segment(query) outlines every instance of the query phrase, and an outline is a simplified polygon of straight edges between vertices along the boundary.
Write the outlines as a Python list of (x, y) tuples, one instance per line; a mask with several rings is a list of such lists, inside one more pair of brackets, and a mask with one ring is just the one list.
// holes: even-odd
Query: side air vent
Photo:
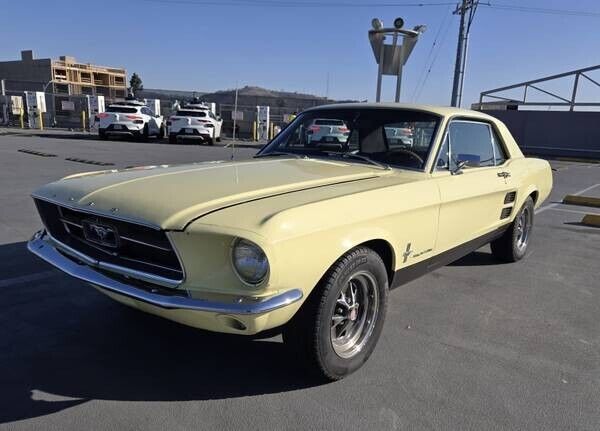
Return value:
[(516, 192), (513, 191), (506, 194), (504, 201), (504, 204), (514, 203), (516, 196)]
[(503, 208), (501, 212), (500, 219), (504, 219), (509, 218), (512, 212), (512, 207), (505, 207), (507, 208)]

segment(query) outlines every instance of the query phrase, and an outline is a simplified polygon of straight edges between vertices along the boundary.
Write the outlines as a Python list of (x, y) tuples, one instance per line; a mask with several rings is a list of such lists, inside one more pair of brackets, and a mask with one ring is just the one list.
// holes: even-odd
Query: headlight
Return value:
[(261, 248), (252, 242), (238, 237), (233, 244), (232, 255), (232, 264), (238, 276), (243, 282), (254, 285), (261, 283), (265, 278), (269, 269), (269, 265), (267, 257)]

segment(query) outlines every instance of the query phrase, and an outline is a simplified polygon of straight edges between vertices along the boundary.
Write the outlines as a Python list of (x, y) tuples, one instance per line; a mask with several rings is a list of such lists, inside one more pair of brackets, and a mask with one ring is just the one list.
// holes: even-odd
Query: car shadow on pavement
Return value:
[[(116, 303), (85, 284), (61, 274), (27, 252), (25, 242), (0, 246), (0, 275), (10, 270), (9, 277), (0, 281), (0, 424), (54, 413), (93, 399), (135, 401), (180, 401), (220, 399), (283, 392), (318, 385), (318, 381), (305, 374), (278, 339), (256, 339), (205, 332), (149, 315)], [(38, 280), (19, 282), (23, 279), (35, 279), (35, 274), (41, 274)]]

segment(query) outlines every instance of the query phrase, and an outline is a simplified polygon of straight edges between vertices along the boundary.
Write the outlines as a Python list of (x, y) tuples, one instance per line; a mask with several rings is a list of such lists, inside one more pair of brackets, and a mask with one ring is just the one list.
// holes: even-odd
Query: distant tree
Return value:
[(144, 90), (143, 89), (143, 84), (142, 80), (138, 74), (134, 72), (131, 77), (130, 80), (130, 90), (134, 95), (138, 93), (138, 91)]

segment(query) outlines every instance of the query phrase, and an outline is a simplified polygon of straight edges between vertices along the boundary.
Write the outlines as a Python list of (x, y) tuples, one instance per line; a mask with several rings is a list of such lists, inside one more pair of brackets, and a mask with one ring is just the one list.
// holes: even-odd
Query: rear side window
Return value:
[(142, 113), (143, 114), (151, 116), (155, 116), (154, 115), (153, 111), (146, 107), (144, 107), (140, 109)]
[(137, 113), (137, 108), (127, 107), (113, 106), (109, 106), (106, 110), (106, 112), (113, 113)]
[(460, 162), (466, 162), (465, 167), (483, 167), (495, 165), (494, 151), (492, 141), (491, 129), (488, 124), (468, 121), (455, 121), (450, 124), (448, 131), (450, 143), (450, 169), (452, 169)]
[(206, 117), (206, 112), (204, 111), (196, 111), (182, 110), (178, 110), (176, 114), (176, 115), (181, 116), (192, 117), (196, 117), (201, 118)]
[(495, 159), (495, 164), (500, 165), (504, 163), (508, 158), (501, 142), (494, 130), (492, 128), (492, 139), (494, 151)]

